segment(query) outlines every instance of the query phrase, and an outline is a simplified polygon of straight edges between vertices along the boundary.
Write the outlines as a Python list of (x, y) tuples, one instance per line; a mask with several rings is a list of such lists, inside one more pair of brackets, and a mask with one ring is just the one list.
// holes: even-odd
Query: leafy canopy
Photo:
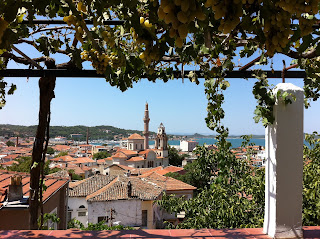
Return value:
[[(38, 0), (20, 1), (8, 0), (0, 2), (0, 68), (5, 69), (9, 60), (28, 65), (35, 65), (59, 54), (67, 55), (71, 60), (63, 64), (57, 64), (55, 68), (82, 69), (84, 61), (89, 61), (99, 74), (103, 74), (109, 84), (123, 91), (131, 87), (143, 77), (153, 81), (160, 78), (165, 82), (173, 77), (173, 70), (183, 70), (183, 65), (193, 65), (203, 73), (208, 101), (208, 111), (207, 124), (212, 129), (216, 129), (217, 121), (212, 117), (223, 118), (224, 114), (221, 105), (224, 96), (222, 92), (230, 85), (223, 77), (225, 72), (232, 71), (235, 67), (234, 57), (238, 54), (242, 59), (255, 55), (262, 55), (258, 64), (267, 64), (275, 53), (283, 54), (295, 59), (299, 67), (306, 70), (305, 87), (306, 99), (316, 100), (319, 96), (319, 67), (318, 58), (320, 53), (318, 25), (314, 26), (318, 21), (319, 0), (296, 0), (288, 2), (284, 0), (176, 0), (123, 0), (119, 1), (73, 0), (56, 0), (42, 1)], [(258, 73), (258, 81), (254, 93), (259, 102), (256, 120), (261, 120), (266, 125), (272, 122), (272, 106), (275, 102), (266, 94), (267, 82), (260, 83), (266, 79)], [(33, 63), (14, 54), (13, 47), (21, 44), (29, 44), (44, 57), (35, 58)], [(5, 95), (13, 93), (16, 88), (14, 84), (8, 88), (6, 80), (0, 79), (1, 108), (5, 103)], [(66, 25), (49, 25), (34, 24), (34, 18), (49, 19), (63, 19)], [(106, 25), (107, 20), (125, 20), (122, 25)], [(192, 82), (199, 83), (197, 75), (192, 72), (187, 76)], [(28, 22), (22, 24), (22, 19)]]

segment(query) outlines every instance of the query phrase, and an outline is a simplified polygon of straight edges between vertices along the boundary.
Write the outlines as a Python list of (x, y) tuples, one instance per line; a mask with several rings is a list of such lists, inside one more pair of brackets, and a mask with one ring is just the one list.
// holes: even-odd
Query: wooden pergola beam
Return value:
[[(5, 69), (0, 71), (0, 77), (42, 77), (52, 75), (50, 76), (69, 78), (71, 77), (76, 78), (105, 78), (105, 76), (101, 74), (97, 74), (96, 70), (80, 70), (58, 69), (45, 69), (41, 70), (37, 69)], [(254, 78), (255, 71), (242, 71), (236, 70), (226, 74), (225, 78)], [(285, 77), (288, 78), (305, 78), (307, 74), (303, 71), (287, 71)], [(267, 70), (263, 72), (265, 72), (268, 78), (282, 78), (282, 71), (273, 71)], [(174, 71), (174, 78), (182, 78), (181, 71)], [(192, 71), (200, 78), (204, 78), (202, 71)], [(184, 77), (186, 78), (191, 71), (184, 71)], [(143, 75), (141, 78), (145, 78)]]

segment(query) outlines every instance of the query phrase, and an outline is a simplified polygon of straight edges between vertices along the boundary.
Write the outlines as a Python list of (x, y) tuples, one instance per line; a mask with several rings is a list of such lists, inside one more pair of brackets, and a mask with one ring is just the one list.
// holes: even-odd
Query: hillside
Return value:
[[(62, 136), (71, 139), (71, 134), (81, 134), (83, 135), (76, 139), (82, 140), (86, 139), (87, 130), (89, 127), (89, 136), (91, 140), (98, 139), (103, 139), (112, 140), (117, 135), (121, 137), (127, 137), (134, 133), (142, 134), (142, 131), (134, 130), (130, 130), (122, 129), (111, 126), (98, 126), (90, 127), (84, 126), (78, 125), (80, 126), (50, 126), (50, 137), (53, 138), (57, 136)], [(0, 124), (0, 136), (12, 137), (18, 135), (21, 137), (31, 137), (35, 136), (37, 126), (33, 125), (34, 126), (25, 126), (4, 124)], [(154, 134), (151, 131), (150, 134)]]

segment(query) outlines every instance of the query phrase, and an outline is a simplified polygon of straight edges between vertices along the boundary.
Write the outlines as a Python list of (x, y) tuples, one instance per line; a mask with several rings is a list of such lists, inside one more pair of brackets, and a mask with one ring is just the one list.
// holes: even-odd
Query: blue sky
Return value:
[[(51, 125), (62, 125), (66, 126), (79, 125), (93, 126), (100, 125), (109, 125), (121, 128), (143, 130), (143, 121), (144, 109), (146, 100), (149, 104), (150, 118), (150, 130), (155, 131), (162, 121), (168, 133), (192, 134), (194, 133), (215, 134), (207, 128), (205, 122), (207, 101), (204, 93), (203, 80), (197, 85), (185, 79), (183, 84), (181, 79), (177, 79), (164, 83), (160, 79), (155, 83), (142, 79), (130, 89), (123, 93), (118, 89), (109, 85), (104, 79), (87, 78), (57, 78), (55, 93), (56, 98), (52, 100), (52, 108)], [(261, 123), (257, 124), (252, 120), (256, 102), (251, 92), (255, 79), (228, 79), (231, 85), (225, 93), (225, 101), (224, 108), (226, 112), (226, 116), (223, 122), (230, 130), (230, 134), (236, 135), (247, 134), (264, 134), (264, 128)], [(0, 124), (37, 125), (39, 103), (38, 78), (5, 78), (7, 82), (17, 84), (17, 90), (13, 96), (7, 96), (7, 104), (0, 112)], [(319, 102), (313, 102), (310, 109), (305, 110), (305, 132), (320, 131), (320, 123), (319, 119), (320, 106)], [(287, 67), (291, 60), (282, 56), (276, 56), (274, 62), (274, 70), (282, 70), (282, 59), (286, 59)], [(17, 46), (31, 57), (39, 56), (26, 46)], [(286, 83), (291, 82), (303, 88), (303, 79), (287, 79)], [(270, 83), (275, 84), (280, 83), (282, 79), (270, 79)], [(23, 68), (15, 63), (10, 63), (9, 68)], [(256, 55), (247, 60), (240, 60), (242, 65), (256, 57)], [(58, 57), (58, 62), (62, 62), (66, 59)]]

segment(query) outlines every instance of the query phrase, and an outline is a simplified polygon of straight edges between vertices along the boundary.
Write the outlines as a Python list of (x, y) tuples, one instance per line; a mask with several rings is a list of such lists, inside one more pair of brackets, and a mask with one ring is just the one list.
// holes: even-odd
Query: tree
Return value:
[(107, 151), (104, 151), (96, 153), (93, 155), (93, 159), (97, 159), (95, 160), (99, 159), (103, 159), (112, 156), (110, 155), (112, 154)]
[(320, 187), (319, 188), (320, 182), (319, 183), (320, 173), (320, 142), (319, 137), (320, 135), (316, 132), (310, 135), (308, 134), (305, 135), (306, 141), (308, 145), (304, 145), (304, 158), (303, 181), (303, 225), (309, 226), (320, 225), (320, 207), (319, 203)]
[(13, 142), (9, 140), (9, 141), (6, 142), (6, 144), (8, 147), (13, 146), (15, 146), (14, 142)]
[(56, 158), (68, 155), (68, 152), (64, 151), (62, 151), (56, 155), (55, 158)]
[[(234, 57), (238, 52), (240, 57), (247, 58), (256, 53), (261, 57), (251, 63), (268, 64), (276, 52), (296, 59), (297, 66), (305, 70), (307, 76), (304, 80), (306, 100), (317, 100), (320, 95), (320, 77), (318, 25), (312, 26), (317, 23), (319, 0), (297, 1), (293, 4), (283, 0), (276, 1), (264, 0), (231, 1), (223, 0), (189, 0), (185, 1), (175, 0), (150, 1), (126, 0), (119, 1), (63, 0), (38, 1), (40, 0), (20, 1), (9, 0), (0, 2), (0, 68), (5, 70), (10, 60), (31, 67), (53, 69), (82, 69), (82, 61), (90, 61), (98, 73), (104, 75), (107, 82), (123, 91), (129, 88), (143, 76), (151, 81), (162, 79), (165, 83), (175, 75), (174, 70), (189, 64), (195, 64), (201, 71), (201, 77), (205, 78), (205, 92), (208, 102), (206, 122), (210, 129), (222, 131), (219, 125), (224, 113), (222, 106), (224, 99), (223, 91), (230, 85), (223, 77), (235, 68)], [(56, 76), (48, 74), (40, 78), (39, 83), (40, 93), (39, 122), (36, 133), (37, 141), (34, 145), (32, 156), (30, 202), (30, 229), (37, 228), (38, 209), (41, 205), (43, 176), (43, 170), (49, 137), (50, 113), (50, 104), (54, 96)], [(258, 103), (255, 113), (257, 121), (261, 120), (264, 125), (272, 123), (274, 119), (272, 110), (276, 99), (267, 91), (271, 88), (262, 70), (254, 73), (258, 80), (255, 85), (253, 91)], [(4, 106), (6, 94), (13, 94), (16, 88), (14, 84), (10, 85), (1, 77), (0, 82), (0, 107)], [(42, 19), (63, 19), (66, 25), (52, 27), (41, 24), (36, 24), (33, 20), (40, 17)], [(18, 44), (29, 44), (40, 57), (34, 58), (27, 56), (17, 48)], [(66, 63), (56, 64), (54, 58), (57, 54), (62, 54), (71, 58)], [(198, 75), (191, 71), (186, 77), (199, 85)], [(122, 25), (107, 26), (107, 20), (124, 20)], [(18, 51), (22, 57), (18, 57), (13, 51)], [(39, 213), (43, 220), (43, 212)]]
[(81, 180), (84, 178), (80, 175), (76, 174), (74, 170), (72, 169), (68, 170), (68, 173), (71, 174), (71, 179), (74, 180)]
[(161, 201), (157, 202), (161, 207), (170, 213), (176, 214), (182, 211), (185, 211), (185, 220), (178, 224), (176, 228), (229, 228), (252, 227), (261, 227), (263, 222), (264, 202), (264, 169), (250, 167), (247, 160), (241, 159), (237, 159), (234, 154), (230, 151), (231, 143), (226, 140), (228, 133), (224, 132), (217, 137), (217, 141), (218, 151), (208, 150), (205, 146), (197, 147), (195, 152), (198, 156), (185, 175), (181, 176), (182, 179), (188, 179), (185, 181), (197, 187), (197, 194), (191, 199), (177, 198), (173, 195), (164, 195)]
[(50, 155), (54, 154), (55, 151), (54, 150), (52, 147), (48, 147), (47, 150), (47, 154), (51, 154)]
[(182, 160), (186, 157), (184, 155), (180, 155), (177, 149), (173, 147), (171, 147), (169, 146), (168, 156), (169, 162), (170, 165), (179, 166), (183, 165), (182, 164)]
[[(19, 164), (14, 163), (12, 166), (8, 167), (8, 170), (12, 171), (21, 172), (30, 172), (30, 169), (32, 165), (32, 158), (30, 157), (21, 157), (16, 160), (18, 163)], [(61, 169), (53, 168), (55, 169), (50, 169), (49, 166), (50, 162), (48, 161), (46, 161), (44, 165), (44, 175), (47, 175), (58, 171)]]

